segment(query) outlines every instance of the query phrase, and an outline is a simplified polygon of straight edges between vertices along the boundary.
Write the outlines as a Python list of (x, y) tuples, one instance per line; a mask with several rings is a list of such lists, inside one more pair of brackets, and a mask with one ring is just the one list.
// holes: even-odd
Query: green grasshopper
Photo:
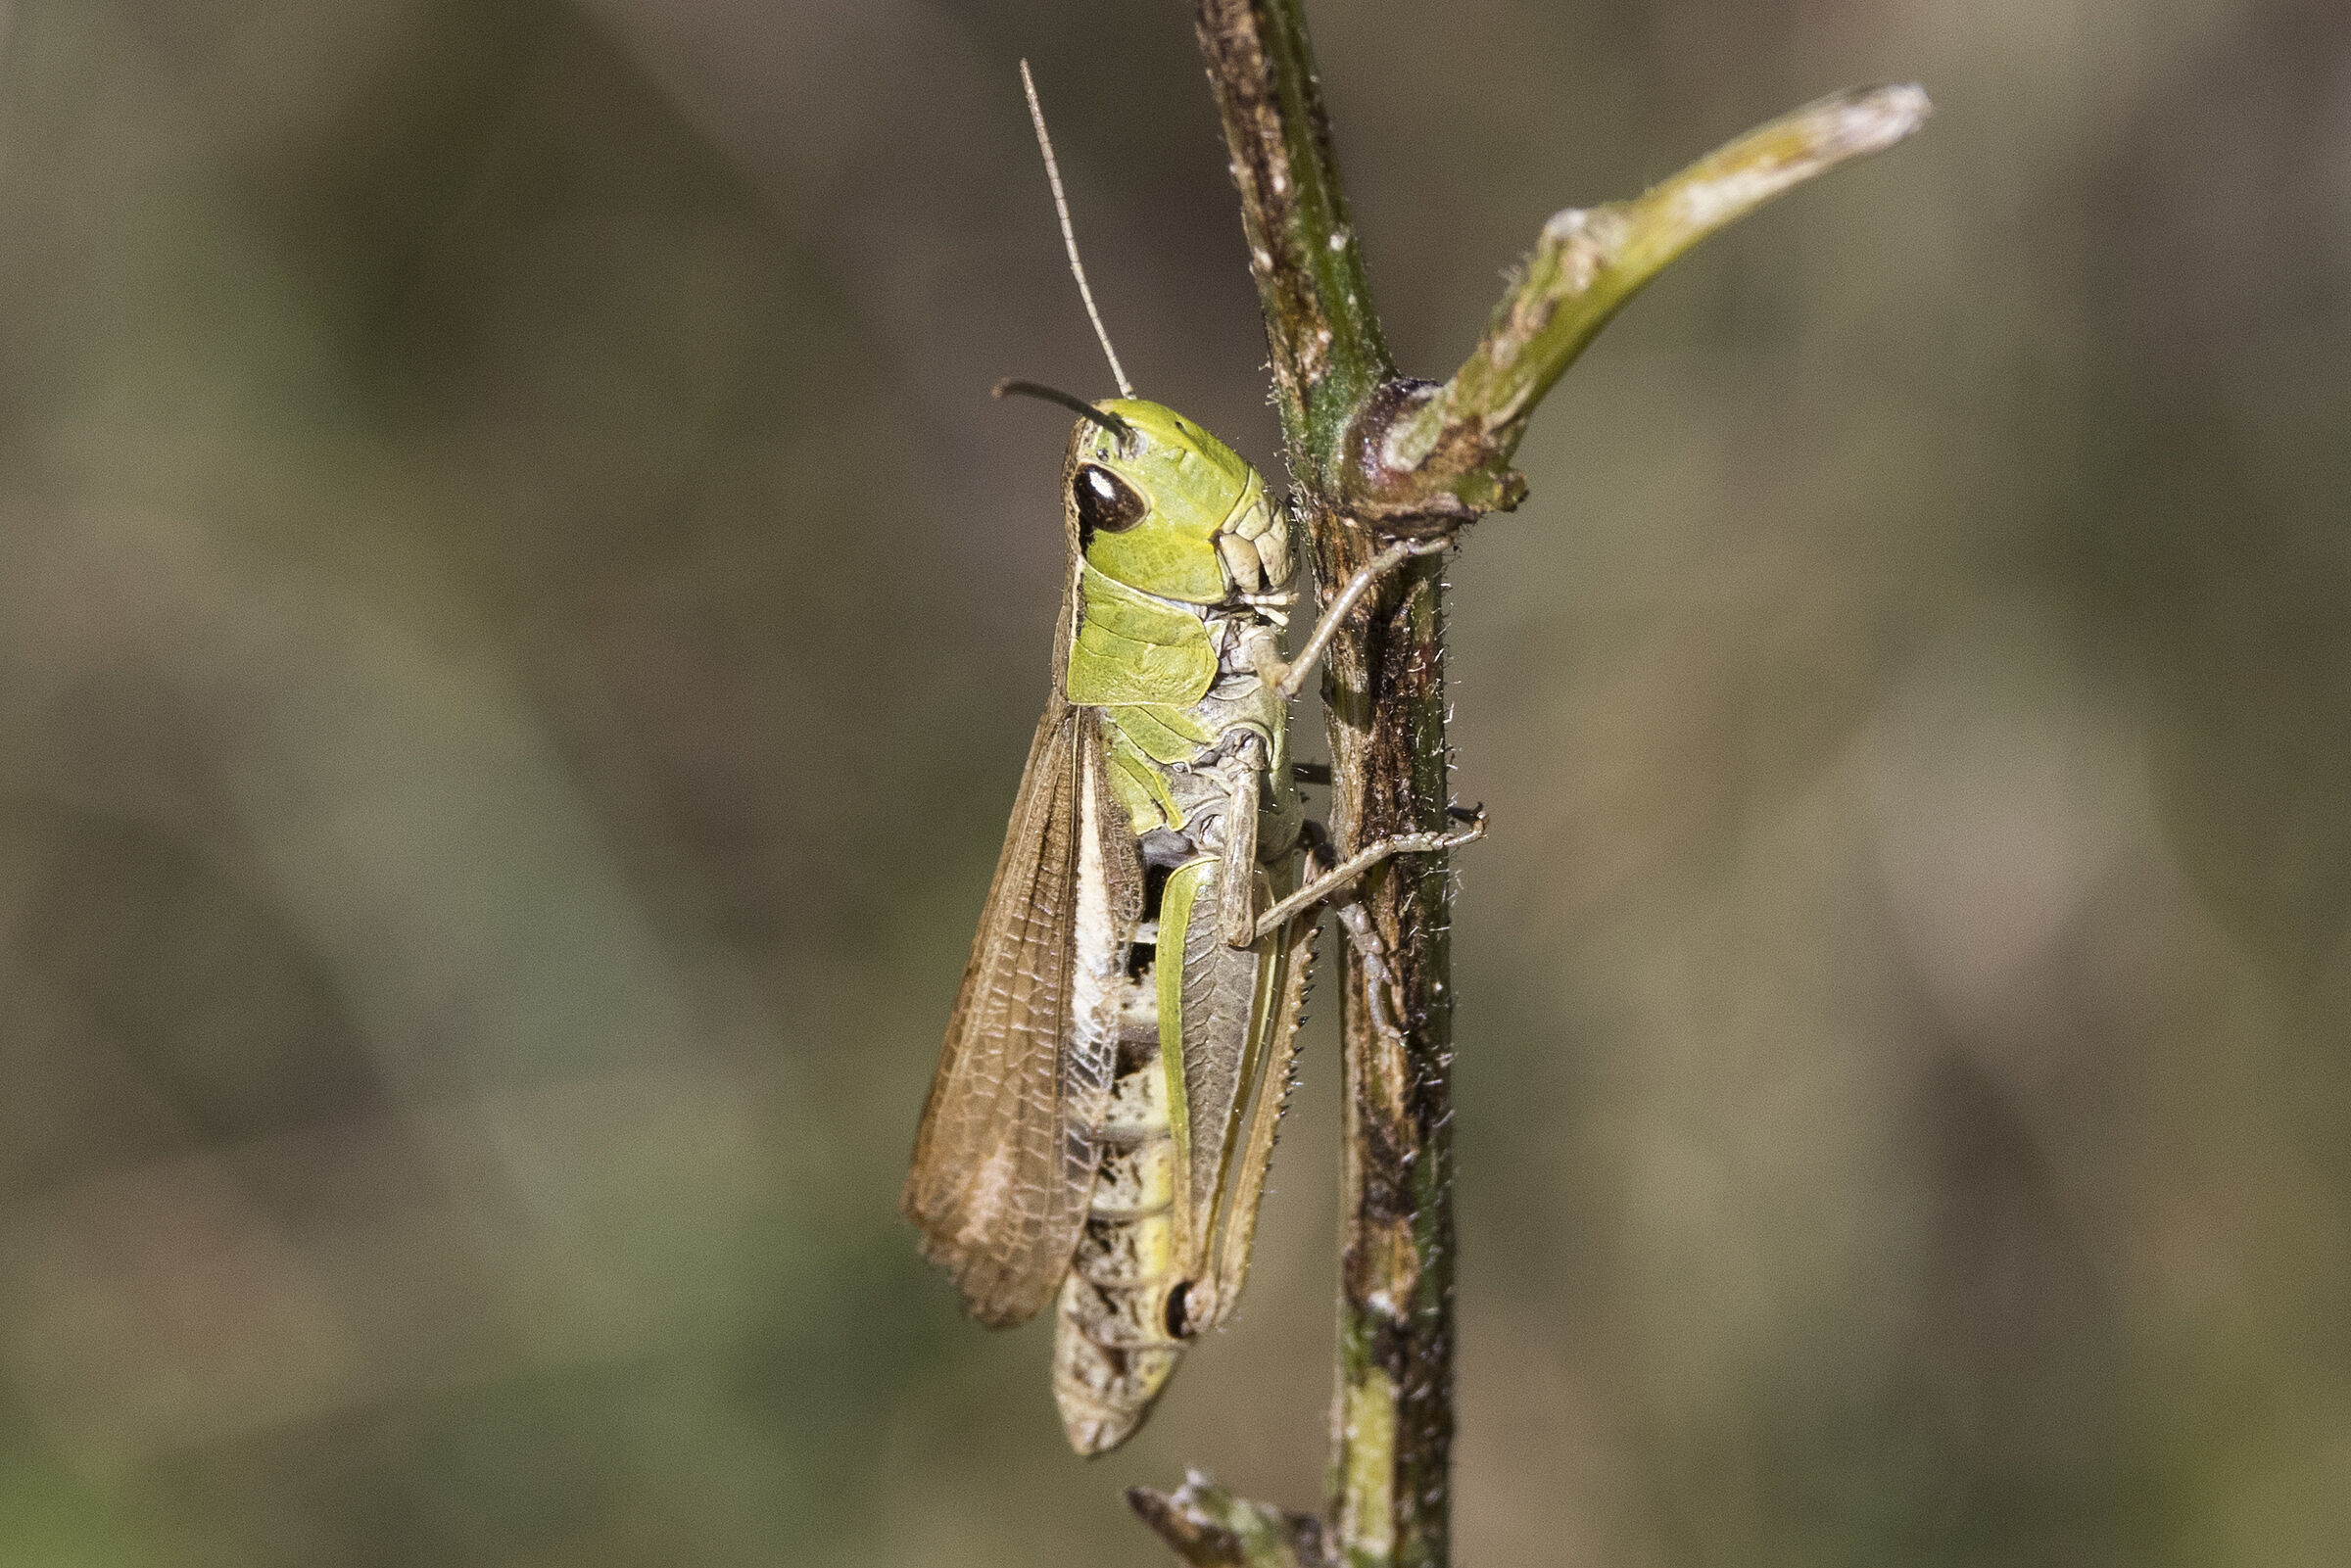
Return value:
[[(1389, 854), (1455, 847), (1483, 831), (1401, 835), (1332, 866), (1293, 785), (1286, 708), (1334, 626), (1382, 573), (1440, 545), (1396, 544), (1350, 581), (1293, 662), (1279, 648), (1296, 573), (1287, 515), (1255, 470), (1215, 436), (1162, 404), (1134, 398), (1087, 288), (1027, 64), (1022, 72), (1076, 277), (1123, 396), (1096, 404), (1022, 381), (996, 387), (1060, 403), (1077, 413), (1062, 483), (1068, 560), (1052, 681), (921, 1122), (901, 1209), (922, 1228), (924, 1257), (950, 1269), (971, 1313), (991, 1327), (1023, 1323), (1059, 1294), (1052, 1383), (1068, 1440), (1083, 1455), (1110, 1450), (1140, 1426), (1189, 1341), (1226, 1320), (1243, 1283), (1278, 1118), (1289, 1088), (1320, 905)], [(1347, 925), (1359, 944), (1371, 940), (1361, 915)]]

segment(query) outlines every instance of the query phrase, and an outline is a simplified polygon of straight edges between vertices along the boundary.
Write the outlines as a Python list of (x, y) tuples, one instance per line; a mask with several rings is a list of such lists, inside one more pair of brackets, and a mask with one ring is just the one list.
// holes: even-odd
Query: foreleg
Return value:
[(1313, 665), (1326, 649), (1340, 623), (1381, 578), (1414, 558), (1439, 552), (1451, 544), (1450, 537), (1427, 540), (1393, 542), (1358, 571), (1342, 587), (1294, 657), (1285, 663), (1270, 658), (1259, 666), (1259, 674), (1276, 688), (1285, 701), (1296, 696)]

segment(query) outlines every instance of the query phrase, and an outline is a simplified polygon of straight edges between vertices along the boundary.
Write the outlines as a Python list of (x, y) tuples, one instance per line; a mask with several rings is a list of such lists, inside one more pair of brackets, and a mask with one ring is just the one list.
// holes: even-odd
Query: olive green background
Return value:
[[(1201, 1463), (1255, 1494), (1303, 1504), (1319, 1493), (1335, 1231), (1333, 1041), (1318, 1018), (1249, 1295), (1129, 1449), (1088, 1465), (1061, 1449), (1039, 1328), (994, 1337), (963, 1321), (892, 1211), (916, 1115), (1047, 674), (1063, 417), (984, 397), (999, 374), (1110, 390), (1064, 270), (1014, 71), (1035, 62), (1107, 316), (1137, 383), (1277, 469), (1252, 289), (1184, 7), (849, 0), (20, 0), (0, 80), (0, 1563), (61, 1568), (629, 1568), (1156, 1563), (1117, 1492)], [(1442, 375), (1549, 212), (1627, 194), (1752, 122), (1848, 81), (1923, 79), (1940, 112), (1916, 143), (1795, 195), (1673, 269), (1560, 385), (1523, 450), (1531, 501), (1476, 527), (1453, 574), (1459, 787), (1496, 826), (1460, 863), (1461, 1560), (1471, 1565), (2315, 1565), (2351, 1559), (2351, 15), (2335, 0), (1747, 0), (1419, 6), (1323, 0), (1310, 12), (1368, 261), (1400, 361)]]

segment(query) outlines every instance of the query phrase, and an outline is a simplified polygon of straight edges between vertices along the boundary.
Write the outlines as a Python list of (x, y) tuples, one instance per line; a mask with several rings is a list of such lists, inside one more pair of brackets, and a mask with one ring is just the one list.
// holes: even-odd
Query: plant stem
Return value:
[(1266, 313), (1275, 394), (1295, 481), (1317, 492), (1333, 472), (1343, 429), (1356, 410), (1395, 374), (1375, 311), (1335, 160), (1302, 12), (1289, 0), (1197, 0), (1196, 28), (1226, 134), (1252, 269)]
[[(1426, 854), (1393, 862), (1359, 888), (1359, 907), (1384, 947), (1389, 1006), (1367, 1006), (1364, 955), (1350, 947), (1342, 996), (1345, 1111), (1339, 1379), (1333, 1406), (1329, 1544), (1348, 1560), (1417, 1565), (1445, 1561), (1452, 1407), (1452, 1190), (1449, 1138), (1451, 1035), (1446, 857)], [(1302, 14), (1287, 0), (1200, 0), (1196, 24), (1224, 125), (1268, 334), (1298, 507), (1322, 585), (1343, 584), (1386, 543), (1349, 517), (1350, 435), (1364, 412), (1396, 386), (1334, 157)], [(1342, 856), (1392, 833), (1444, 831), (1448, 799), (1442, 671), (1441, 561), (1431, 558), (1391, 574), (1342, 625), (1326, 656), (1324, 684), (1333, 764), (1331, 825)]]
[[(1659, 269), (1703, 238), (1807, 177), (1906, 137), (1928, 111), (1917, 87), (1868, 89), (1826, 99), (1744, 137), (1632, 202), (1556, 215), (1469, 360), (1443, 387), (1399, 378), (1383, 342), (1330, 138), (1299, 0), (1196, 0), (1196, 27), (1224, 128), (1263, 309), (1297, 512), (1324, 597), (1397, 539), (1449, 539), (1480, 512), (1516, 505), (1525, 484), (1508, 465), (1534, 405), (1604, 323)], [(1174, 1495), (1136, 1488), (1128, 1500), (1186, 1562), (1269, 1568), (1444, 1568), (1449, 1552), (1455, 1330), (1449, 867), (1443, 854), (1395, 858), (1367, 877), (1342, 918), (1350, 933), (1342, 996), (1344, 1106), (1339, 1346), (1327, 1513), (1320, 1521), (1237, 1497), (1196, 1473)], [(1324, 657), (1324, 692), (1332, 766), (1330, 824), (1342, 856), (1392, 834), (1441, 832), (1449, 825), (1441, 554), (1397, 569), (1344, 616)]]

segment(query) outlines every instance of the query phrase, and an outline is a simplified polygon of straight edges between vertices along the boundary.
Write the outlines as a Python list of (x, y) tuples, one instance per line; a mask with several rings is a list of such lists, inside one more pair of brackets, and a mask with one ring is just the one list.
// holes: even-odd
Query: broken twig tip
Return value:
[(1915, 133), (1933, 113), (1933, 103), (1921, 84), (1909, 83), (1851, 89), (1813, 106), (1825, 122), (1820, 140), (1822, 155), (1837, 158), (1864, 156), (1890, 147)]

